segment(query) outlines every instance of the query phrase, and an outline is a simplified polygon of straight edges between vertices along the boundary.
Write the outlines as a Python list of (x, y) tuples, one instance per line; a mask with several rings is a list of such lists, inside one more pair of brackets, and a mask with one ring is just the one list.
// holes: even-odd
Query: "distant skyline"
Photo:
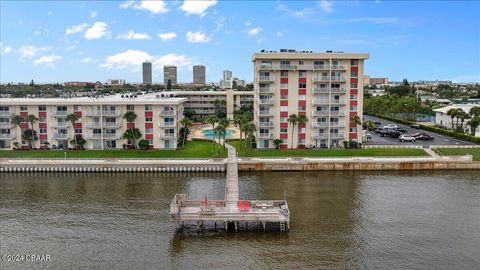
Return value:
[(235, 77), (251, 82), (253, 74), (252, 54), (262, 49), (277, 50), (284, 48), (322, 52), (326, 50), (370, 53), (370, 58), (365, 63), (365, 74), (374, 77), (387, 77), (392, 81), (400, 81), (406, 77), (409, 81), (424, 80), (451, 80), (455, 82), (480, 82), (480, 2), (474, 1), (318, 1), (78, 1), (50, 2), (0, 1), (0, 79), (1, 83), (14, 82), (34, 82), (103, 81), (120, 78), (132, 82), (142, 82), (142, 61), (152, 61), (153, 83), (163, 82), (163, 65), (177, 65), (179, 83), (193, 82), (193, 65), (206, 65), (206, 82), (219, 82), (224, 69), (231, 70)]

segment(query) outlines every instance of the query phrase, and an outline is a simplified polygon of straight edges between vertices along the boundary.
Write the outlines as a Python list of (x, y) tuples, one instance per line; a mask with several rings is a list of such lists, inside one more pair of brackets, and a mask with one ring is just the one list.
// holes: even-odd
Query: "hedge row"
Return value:
[[(454, 132), (450, 130), (439, 128), (437, 127), (424, 125), (420, 124), (420, 128), (429, 131), (449, 136), (469, 141), (476, 143), (480, 143), (480, 137), (475, 137), (468, 134), (466, 134)], [(409, 125), (416, 123), (408, 120), (393, 117), (375, 113), (373, 116), (403, 124), (408, 125)]]

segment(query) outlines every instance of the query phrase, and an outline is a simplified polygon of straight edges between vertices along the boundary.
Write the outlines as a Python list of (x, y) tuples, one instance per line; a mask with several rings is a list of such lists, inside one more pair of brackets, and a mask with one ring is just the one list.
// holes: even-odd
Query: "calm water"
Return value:
[(193, 228), (177, 235), (168, 218), (168, 209), (171, 198), (177, 192), (185, 192), (196, 198), (222, 198), (224, 185), (223, 174), (86, 174), (2, 174), (0, 180), (0, 254), (51, 254), (50, 263), (1, 263), (1, 269), (95, 269), (293, 269), (480, 269), (480, 179), (478, 171), (443, 171), (438, 172), (327, 172), (255, 173), (241, 174), (241, 198), (275, 199), (282, 198), (285, 188), (291, 212), (291, 230), (289, 234), (257, 231), (227, 233), (210, 231), (198, 234)]
[[(209, 129), (202, 131), (202, 133), (204, 138), (209, 138), (211, 139), (215, 137), (216, 138), (218, 138), (219, 133), (218, 132), (211, 129)], [(230, 129), (226, 129), (225, 134), (225, 138), (230, 138), (235, 132), (235, 130)]]

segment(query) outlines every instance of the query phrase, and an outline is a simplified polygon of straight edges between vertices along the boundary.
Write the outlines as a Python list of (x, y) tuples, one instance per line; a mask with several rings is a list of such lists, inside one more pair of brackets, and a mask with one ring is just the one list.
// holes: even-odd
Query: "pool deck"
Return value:
[[(189, 136), (189, 138), (200, 139), (204, 139), (206, 138), (202, 132), (205, 130), (210, 130), (212, 127), (212, 125), (208, 124), (203, 124), (201, 125), (197, 125), (192, 128), (191, 133)], [(233, 125), (229, 125), (228, 129), (231, 129), (235, 131), (230, 138), (233, 139), (239, 139), (240, 137), (239, 130)], [(212, 138), (207, 138), (210, 139)]]

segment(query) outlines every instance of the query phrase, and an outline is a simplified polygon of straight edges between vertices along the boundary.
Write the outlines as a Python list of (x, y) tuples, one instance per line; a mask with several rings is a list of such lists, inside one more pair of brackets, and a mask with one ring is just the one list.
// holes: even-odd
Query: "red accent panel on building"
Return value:
[(127, 123), (127, 128), (135, 128), (135, 123)]
[(74, 126), (74, 128), (82, 128), (82, 123), (75, 123)]
[(299, 95), (306, 95), (306, 89), (299, 89), (299, 93), (298, 91)]
[(82, 112), (81, 111), (77, 111), (75, 112), (74, 113), (74, 114), (80, 117), (82, 117)]
[(287, 144), (281, 144), (280, 147), (280, 149), (287, 149), (288, 145), (287, 147)]
[(305, 128), (306, 127), (306, 123), (298, 123), (298, 128), (300, 129), (301, 128)]
[(288, 106), (288, 100), (281, 100), (280, 102), (280, 106)]
[(153, 123), (145, 123), (145, 128), (153, 128)]
[(280, 128), (288, 128), (288, 123), (284, 122), (286, 123), (280, 123)]
[(281, 89), (280, 91), (281, 95), (288, 95), (288, 89)]
[(351, 89), (350, 92), (350, 94), (358, 94), (358, 89)]
[(353, 83), (358, 83), (358, 78), (350, 78), (350, 82)]
[(21, 129), (28, 129), (29, 128), (29, 124), (27, 123), (21, 123), (20, 126)]
[(306, 78), (299, 78), (299, 83), (306, 83)]
[(146, 111), (145, 113), (145, 117), (153, 117), (153, 112), (151, 111)]
[(350, 100), (350, 105), (357, 106), (358, 105), (358, 101), (356, 100)]
[(47, 123), (39, 123), (39, 128), (47, 128)]
[(306, 112), (298, 112), (298, 115), (306, 115)]
[(288, 137), (288, 133), (280, 133), (280, 139), (287, 139)]
[(358, 113), (354, 111), (349, 113), (350, 117), (356, 116), (357, 114)]
[(349, 139), (357, 139), (357, 133), (349, 133)]
[(299, 139), (305, 139), (306, 137), (305, 133), (299, 133), (298, 136)]
[(153, 134), (145, 134), (145, 139), (149, 140), (152, 139), (153, 139)]
[(20, 116), (25, 117), (29, 116), (28, 115), (28, 112), (20, 112)]
[(280, 83), (288, 83), (288, 78), (280, 78)]
[(40, 141), (41, 140), (47, 140), (48, 138), (47, 134), (39, 134)]
[(358, 67), (351, 67), (351, 72), (358, 72)]
[(306, 106), (306, 100), (299, 100), (298, 103), (299, 106)]
[(288, 112), (280, 112), (280, 117), (288, 117)]
[(356, 123), (352, 122), (350, 122), (349, 125), (349, 127), (355, 127), (358, 125)]
[(41, 111), (43, 112), (39, 112), (38, 115), (40, 117), (46, 117), (47, 115), (45, 111)]

